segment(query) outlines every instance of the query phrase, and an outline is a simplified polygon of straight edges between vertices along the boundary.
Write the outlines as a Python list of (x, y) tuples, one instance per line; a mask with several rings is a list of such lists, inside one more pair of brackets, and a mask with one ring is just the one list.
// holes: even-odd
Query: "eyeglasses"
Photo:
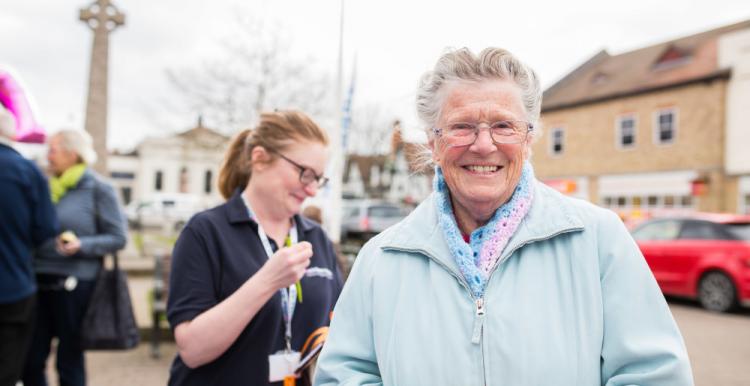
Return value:
[(503, 120), (491, 124), (481, 123), (459, 122), (449, 124), (444, 128), (433, 128), (433, 133), (438, 137), (442, 137), (449, 145), (454, 147), (472, 145), (477, 139), (481, 124), (487, 125), (490, 135), (494, 144), (516, 144), (524, 142), (528, 136), (528, 133), (534, 129), (533, 124), (524, 121), (512, 120)]
[(304, 185), (308, 185), (316, 181), (318, 188), (322, 188), (329, 182), (329, 178), (322, 175), (318, 175), (311, 169), (307, 167), (301, 165), (285, 156), (279, 152), (275, 151), (271, 151), (276, 154), (297, 168), (300, 172), (299, 177), (299, 181)]

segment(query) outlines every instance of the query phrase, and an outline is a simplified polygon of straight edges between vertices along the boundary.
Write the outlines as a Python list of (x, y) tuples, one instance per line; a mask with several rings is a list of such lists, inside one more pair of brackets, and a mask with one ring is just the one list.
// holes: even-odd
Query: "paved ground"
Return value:
[[(130, 351), (86, 352), (87, 374), (88, 385), (93, 386), (163, 386), (167, 384), (169, 369), (177, 348), (173, 343), (161, 346), (163, 355), (155, 360), (150, 354), (150, 348), (148, 344), (142, 344), (135, 349)], [(59, 385), (54, 370), (54, 358), (49, 358), (47, 374), (50, 386)]]
[(685, 339), (693, 370), (696, 386), (745, 386), (750, 385), (750, 333), (750, 308), (735, 314), (717, 314), (704, 311), (696, 303), (674, 300), (670, 300), (670, 307)]
[[(709, 313), (688, 302), (670, 301), (671, 308), (686, 340), (697, 386), (750, 386), (750, 371), (747, 370), (750, 359), (750, 310), (738, 314), (724, 315)], [(151, 359), (149, 345), (143, 344), (135, 350), (126, 352), (91, 352), (87, 354), (89, 381), (91, 386), (165, 386), (168, 378), (168, 369), (175, 352), (175, 344), (161, 345), (163, 356), (159, 359)]]
[(87, 353), (87, 361), (89, 381), (90, 386), (163, 386), (167, 384), (169, 369), (176, 351), (176, 346), (172, 343), (161, 346), (162, 356), (158, 359), (151, 358), (149, 344), (142, 344), (135, 350), (123, 352), (109, 352)]

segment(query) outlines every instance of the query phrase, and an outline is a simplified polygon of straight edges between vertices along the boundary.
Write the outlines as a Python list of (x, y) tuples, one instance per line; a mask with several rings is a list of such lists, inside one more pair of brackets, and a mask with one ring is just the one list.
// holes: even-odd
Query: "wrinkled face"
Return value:
[[(299, 212), (305, 199), (315, 195), (318, 190), (318, 184), (314, 182), (309, 184), (303, 184), (300, 180), (300, 169), (296, 166), (281, 157), (263, 149), (263, 151), (267, 157), (260, 157), (266, 159), (270, 158), (274, 159), (269, 163), (259, 163), (254, 159), (252, 179), (256, 180), (270, 202), (269, 205), (275, 205), (279, 211), (283, 211), (285, 216), (290, 217)], [(279, 151), (285, 157), (301, 166), (311, 169), (316, 175), (323, 176), (328, 157), (326, 146), (318, 142), (308, 141), (292, 142), (286, 149)]]
[[(486, 125), (482, 125), (475, 143), (464, 146), (450, 147), (442, 137), (436, 137), (430, 141), (433, 152), (433, 160), (441, 167), (454, 204), (454, 210), (464, 209), (470, 213), (493, 211), (509, 199), (519, 181), (524, 161), (528, 155), (529, 139), (519, 144), (494, 144)], [(527, 121), (527, 116), (523, 106), (520, 89), (514, 82), (501, 80), (478, 82), (456, 82), (446, 86), (443, 105), (437, 127), (443, 128), (457, 122), (484, 123), (488, 124), (504, 120), (514, 120)]]
[(56, 176), (60, 176), (64, 171), (78, 162), (78, 155), (73, 151), (65, 149), (62, 145), (62, 139), (58, 136), (54, 136), (49, 139), (47, 157), (50, 172)]

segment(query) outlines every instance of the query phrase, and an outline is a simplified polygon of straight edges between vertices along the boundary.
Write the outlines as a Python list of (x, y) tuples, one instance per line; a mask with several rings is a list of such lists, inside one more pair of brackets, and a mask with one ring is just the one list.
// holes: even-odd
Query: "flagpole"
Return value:
[(331, 142), (332, 157), (331, 161), (333, 164), (332, 170), (331, 183), (327, 217), (328, 223), (327, 229), (328, 235), (334, 243), (340, 243), (341, 211), (342, 202), (341, 200), (343, 169), (345, 158), (345, 151), (342, 147), (343, 117), (343, 100), (342, 96), (343, 78), (343, 50), (344, 28), (344, 0), (340, 0), (340, 15), (339, 36), (338, 59), (337, 69), (335, 110), (336, 122), (331, 129), (331, 134), (330, 138)]

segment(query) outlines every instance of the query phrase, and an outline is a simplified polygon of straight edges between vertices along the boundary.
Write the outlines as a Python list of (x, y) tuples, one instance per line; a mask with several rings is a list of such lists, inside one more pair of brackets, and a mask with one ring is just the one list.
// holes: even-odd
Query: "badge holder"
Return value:
[(291, 350), (291, 345), (289, 340), (287, 340), (287, 348), (269, 356), (269, 382), (276, 382), (283, 381), (283, 386), (295, 386), (296, 382), (296, 377), (295, 372), (300, 362), (300, 352)]

